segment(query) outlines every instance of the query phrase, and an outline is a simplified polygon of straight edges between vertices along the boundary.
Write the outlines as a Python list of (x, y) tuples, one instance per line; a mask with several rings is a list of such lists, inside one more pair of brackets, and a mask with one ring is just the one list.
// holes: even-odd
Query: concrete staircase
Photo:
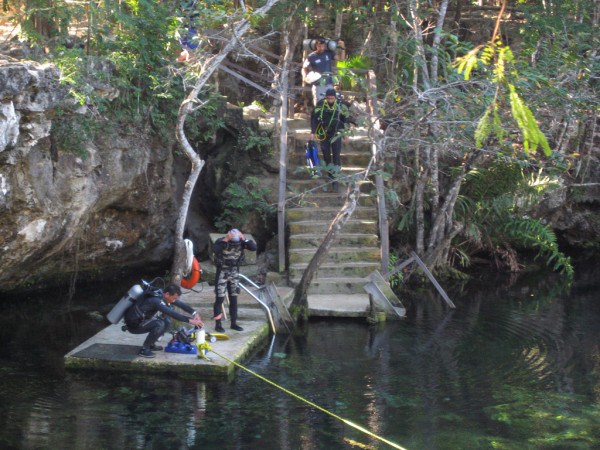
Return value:
[[(323, 239), (331, 222), (344, 204), (346, 188), (345, 183), (340, 183), (339, 193), (330, 192), (326, 187), (327, 180), (322, 178), (313, 179), (307, 171), (297, 171), (298, 167), (306, 166), (305, 151), (304, 147), (310, 131), (308, 122), (299, 121), (293, 124), (289, 132), (290, 140), (288, 148), (288, 200), (286, 214), (289, 235), (288, 240), (288, 275), (290, 284), (294, 286), (298, 284), (307, 266)], [(375, 189), (373, 184), (369, 182), (361, 185), (361, 195), (356, 209), (330, 248), (327, 257), (318, 270), (309, 290), (309, 307), (311, 303), (311, 295), (316, 298), (326, 296), (327, 301), (335, 302), (338, 296), (347, 297), (350, 293), (359, 296), (360, 309), (368, 307), (368, 297), (363, 288), (369, 274), (380, 267), (381, 262), (378, 234), (378, 221), (376, 199), (369, 194)], [(368, 165), (371, 155), (370, 145), (364, 133), (359, 129), (342, 148), (342, 174), (353, 174), (364, 170)]]

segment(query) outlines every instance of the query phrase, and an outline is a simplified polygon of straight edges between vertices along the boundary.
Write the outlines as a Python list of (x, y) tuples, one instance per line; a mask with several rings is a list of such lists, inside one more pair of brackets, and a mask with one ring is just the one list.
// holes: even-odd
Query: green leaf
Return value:
[(511, 107), (511, 111), (512, 115), (520, 129), (523, 136), (523, 144), (526, 153), (535, 152), (538, 147), (541, 146), (546, 156), (550, 156), (551, 150), (545, 136), (541, 131), (533, 114), (518, 94), (514, 85), (509, 84), (509, 96)]

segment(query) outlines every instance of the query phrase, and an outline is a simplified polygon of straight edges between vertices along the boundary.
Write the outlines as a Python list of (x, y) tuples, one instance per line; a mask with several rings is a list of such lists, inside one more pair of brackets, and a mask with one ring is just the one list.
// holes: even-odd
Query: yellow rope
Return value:
[(377, 435), (362, 427), (329, 411), (275, 383), (238, 363), (216, 352), (207, 344), (205, 348), (207, 348), (218, 356), (253, 375), (269, 384), (302, 401), (325, 413), (362, 432), (397, 449), (407, 450), (397, 444)]
[(197, 358), (200, 359), (204, 359), (208, 361), (212, 361), (211, 360), (206, 354), (205, 350), (208, 351), (212, 351), (212, 350), (209, 343), (207, 342), (203, 342), (205, 343), (197, 344), (199, 343), (196, 344), (197, 350)]
[(319, 123), (317, 126), (315, 134), (316, 139), (319, 141), (323, 141), (326, 139), (327, 135), (326, 131), (323, 126), (323, 125)]

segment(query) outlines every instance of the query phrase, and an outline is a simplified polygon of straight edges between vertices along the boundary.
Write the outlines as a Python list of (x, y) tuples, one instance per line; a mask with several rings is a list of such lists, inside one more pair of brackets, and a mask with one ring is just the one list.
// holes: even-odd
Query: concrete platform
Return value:
[[(64, 357), (65, 367), (72, 369), (84, 369), (154, 373), (171, 373), (181, 377), (189, 377), (220, 380), (232, 380), (236, 366), (226, 359), (241, 363), (250, 357), (254, 351), (265, 343), (270, 333), (270, 328), (267, 315), (258, 302), (243, 291), (239, 297), (238, 321), (245, 331), (240, 332), (229, 330), (229, 321), (225, 320), (223, 324), (230, 339), (209, 343), (214, 351), (208, 353), (209, 361), (191, 354), (172, 353), (161, 351), (156, 351), (156, 358), (142, 358), (138, 354), (146, 335), (135, 335), (121, 330), (122, 323), (109, 326), (75, 348)], [(205, 322), (205, 329), (209, 332), (213, 331), (214, 321), (210, 320), (214, 298), (214, 288), (206, 283), (200, 283), (192, 290), (183, 292), (182, 299), (197, 310)], [(158, 344), (165, 347), (172, 337), (171, 333), (166, 333)], [(279, 292), (282, 297), (291, 295), (292, 288), (280, 288)], [(182, 326), (189, 328), (190, 324), (183, 324), (175, 321), (171, 324), (173, 329), (178, 329)]]
[[(250, 357), (254, 351), (265, 343), (269, 335), (269, 326), (263, 314), (257, 308), (249, 311), (240, 310), (244, 331), (240, 332), (225, 329), (230, 340), (220, 340), (210, 344), (214, 351), (207, 354), (210, 360), (203, 359), (191, 354), (170, 353), (163, 351), (155, 351), (156, 357), (151, 359), (140, 357), (138, 354), (146, 335), (135, 335), (121, 330), (121, 324), (109, 326), (68, 353), (64, 358), (65, 366), (70, 369), (85, 369), (153, 373), (171, 373), (179, 377), (188, 378), (190, 377), (226, 381), (233, 379), (236, 366), (219, 355), (223, 356), (230, 360), (240, 363)], [(172, 335), (168, 332), (159, 343), (165, 348)], [(206, 327), (209, 332), (212, 328)]]
[[(157, 357), (151, 359), (140, 357), (138, 354), (146, 335), (135, 335), (121, 330), (121, 324), (109, 326), (75, 348), (64, 357), (65, 367), (69, 369), (83, 369), (170, 374), (185, 378), (206, 379), (229, 381), (234, 377), (236, 366), (232, 361), (241, 364), (250, 358), (252, 354), (266, 343), (271, 332), (267, 315), (258, 302), (249, 294), (242, 292), (239, 297), (238, 321), (245, 331), (240, 332), (229, 330), (229, 321), (225, 319), (224, 324), (229, 340), (220, 340), (210, 344), (213, 351), (208, 353), (209, 361), (190, 354), (169, 353), (162, 351), (155, 352)], [(310, 315), (314, 317), (368, 317), (369, 297), (365, 294), (345, 295), (331, 294), (329, 295), (310, 295), (308, 299)], [(204, 282), (194, 287), (195, 291), (184, 292), (182, 299), (198, 310), (205, 323), (205, 329), (209, 332), (213, 331), (214, 323), (211, 319), (214, 296), (214, 288)], [(280, 296), (287, 305), (292, 302), (293, 288), (277, 287)], [(159, 343), (165, 348), (171, 338), (171, 334), (167, 333)], [(172, 328), (177, 329), (184, 325), (175, 321)]]

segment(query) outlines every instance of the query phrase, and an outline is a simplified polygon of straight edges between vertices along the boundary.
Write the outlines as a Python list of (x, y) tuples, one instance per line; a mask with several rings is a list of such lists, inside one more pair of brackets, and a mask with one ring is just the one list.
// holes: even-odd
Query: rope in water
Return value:
[(342, 422), (376, 439), (389, 445), (394, 448), (402, 450), (407, 450), (397, 444), (377, 435), (358, 425), (333, 413), (301, 396), (292, 392), (285, 388), (271, 381), (257, 373), (215, 351), (210, 347), (210, 351), (229, 362), (253, 375), (258, 378), (267, 383), (300, 400)]

